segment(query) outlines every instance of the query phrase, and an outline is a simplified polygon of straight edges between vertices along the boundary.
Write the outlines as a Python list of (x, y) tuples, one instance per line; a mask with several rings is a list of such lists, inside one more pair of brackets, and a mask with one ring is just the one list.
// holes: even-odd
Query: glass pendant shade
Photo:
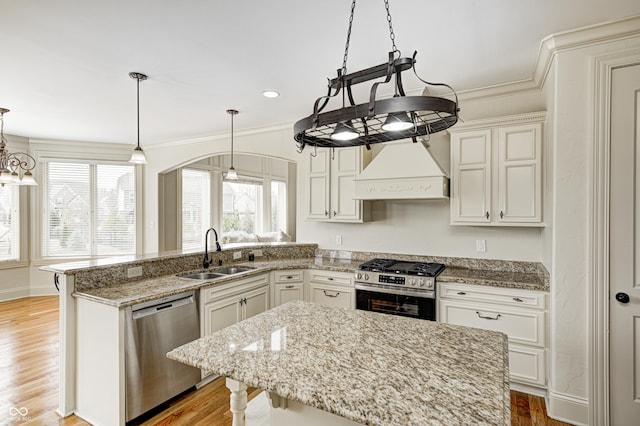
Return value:
[(34, 178), (32, 174), (28, 171), (26, 172), (25, 172), (22, 179), (20, 183), (22, 185), (30, 186), (34, 186), (38, 184), (37, 183)]
[(4, 185), (5, 184), (13, 184), (18, 183), (18, 181), (14, 179), (14, 178), (10, 170), (6, 169), (2, 169), (4, 170), (0, 170), (0, 184)]
[(382, 127), (382, 129), (386, 131), (400, 131), (409, 129), (415, 126), (406, 112), (389, 113)]
[(233, 166), (231, 166), (228, 171), (225, 177), (228, 180), (237, 180), (238, 178), (237, 172)]
[(345, 121), (337, 123), (335, 130), (331, 135), (331, 139), (341, 141), (346, 141), (355, 139), (359, 137), (359, 135), (353, 127), (351, 120)]
[(147, 160), (145, 155), (144, 152), (141, 147), (137, 146), (133, 151), (129, 160), (129, 163), (138, 164), (147, 164)]

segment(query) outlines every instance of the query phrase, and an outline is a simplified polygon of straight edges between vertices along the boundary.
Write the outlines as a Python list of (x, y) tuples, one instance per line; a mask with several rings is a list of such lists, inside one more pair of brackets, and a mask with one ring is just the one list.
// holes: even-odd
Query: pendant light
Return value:
[[(4, 114), (11, 110), (4, 108), (0, 108), (0, 185), (25, 185), (32, 186), (37, 184), (31, 172), (36, 167), (36, 160), (30, 155), (23, 152), (16, 152), (10, 153), (6, 148), (7, 141), (4, 135)], [(22, 178), (20, 178), (19, 172), (22, 172)]]
[(139, 92), (139, 88), (140, 82), (145, 80), (148, 78), (145, 74), (134, 72), (130, 72), (129, 75), (132, 79), (137, 79), (137, 145), (134, 149), (129, 160), (129, 163), (138, 164), (146, 164), (147, 162), (145, 154), (140, 145), (140, 111)]
[[(305, 146), (335, 148), (365, 145), (369, 150), (371, 144), (411, 138), (413, 142), (417, 142), (417, 137), (426, 136), (448, 129), (457, 123), (459, 113), (457, 94), (449, 85), (442, 83), (431, 83), (420, 78), (417, 74), (415, 67), (417, 51), (411, 58), (402, 57), (396, 46), (388, 0), (384, 1), (392, 49), (388, 54), (388, 62), (365, 69), (347, 74), (347, 60), (356, 0), (352, 0), (350, 16), (342, 66), (337, 72), (337, 77), (329, 80), (327, 94), (316, 99), (313, 105), (313, 113), (294, 124), (294, 139), (298, 146), (298, 152), (302, 152)], [(450, 99), (438, 96), (405, 96), (401, 74), (411, 69), (418, 80), (428, 86), (442, 86), (450, 91)], [(353, 85), (364, 83), (374, 80), (379, 80), (371, 85), (367, 102), (356, 104), (352, 90)], [(392, 82), (394, 86), (395, 97), (384, 99), (376, 99), (378, 86)], [(323, 112), (330, 100), (342, 94), (342, 108)]]
[(225, 179), (230, 180), (237, 180), (238, 176), (236, 171), (234, 167), (234, 143), (233, 145), (234, 137), (234, 133), (233, 120), (234, 116), (238, 114), (238, 111), (234, 109), (228, 109), (226, 112), (231, 115), (231, 164), (226, 174)]

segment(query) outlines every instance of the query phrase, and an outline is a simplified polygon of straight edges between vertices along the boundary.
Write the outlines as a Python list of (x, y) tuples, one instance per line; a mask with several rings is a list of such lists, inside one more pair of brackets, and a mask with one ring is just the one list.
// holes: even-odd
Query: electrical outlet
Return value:
[(337, 245), (341, 245), (342, 243), (342, 235), (336, 235), (336, 243)]
[(233, 252), (233, 259), (236, 260), (241, 259), (242, 256), (242, 252), (240, 251), (235, 251), (237, 252)]
[(486, 252), (486, 240), (476, 240), (476, 251), (479, 252)]
[(141, 266), (137, 266), (137, 267), (128, 268), (127, 271), (127, 276), (128, 278), (132, 278), (137, 277), (142, 275), (142, 268)]
[(259, 257), (263, 256), (263, 252), (262, 249), (255, 249), (257, 250), (253, 250), (254, 255), (255, 257)]

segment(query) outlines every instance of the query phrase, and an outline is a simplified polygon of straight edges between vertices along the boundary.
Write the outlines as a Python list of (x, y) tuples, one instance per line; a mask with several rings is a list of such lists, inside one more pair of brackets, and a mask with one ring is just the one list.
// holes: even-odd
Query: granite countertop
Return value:
[(499, 425), (510, 424), (510, 403), (507, 335), (497, 332), (450, 325), (364, 311), (334, 308), (295, 300), (180, 347), (168, 353), (169, 358), (216, 373), (328, 412), (368, 425), (403, 425), (454, 424)]
[[(274, 270), (299, 269), (318, 269), (342, 272), (355, 273), (361, 261), (353, 261), (349, 259), (314, 257), (316, 258), (278, 259), (264, 261), (233, 263), (237, 265), (251, 267), (250, 271), (223, 277), (207, 280), (199, 280), (180, 277), (174, 274), (124, 283), (95, 287), (74, 292), (74, 296), (88, 299), (116, 307), (123, 307), (186, 291), (214, 285), (222, 285), (231, 281), (264, 273)], [(447, 267), (437, 278), (437, 282), (457, 282), (471, 284), (544, 291), (548, 291), (548, 287), (543, 281), (539, 275), (532, 273), (505, 271), (492, 271), (451, 267)]]

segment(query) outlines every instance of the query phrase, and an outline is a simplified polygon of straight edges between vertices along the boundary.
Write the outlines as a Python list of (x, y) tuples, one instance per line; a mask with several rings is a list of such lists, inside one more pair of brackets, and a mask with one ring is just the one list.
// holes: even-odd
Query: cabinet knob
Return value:
[(485, 214), (486, 219), (489, 219), (490, 216), (488, 210)]
[(500, 211), (500, 219), (503, 219), (504, 216), (503, 211)]
[(462, 291), (457, 292), (458, 295), (466, 295), (466, 292)]
[(627, 293), (620, 292), (615, 295), (616, 300), (621, 303), (625, 304), (629, 303), (630, 299), (630, 298)]
[(335, 279), (332, 277), (328, 277), (326, 278), (330, 281), (333, 281)]
[(334, 209), (333, 214), (334, 217), (337, 216), (337, 213)]
[(325, 216), (329, 216), (329, 213), (326, 209), (325, 212)]

